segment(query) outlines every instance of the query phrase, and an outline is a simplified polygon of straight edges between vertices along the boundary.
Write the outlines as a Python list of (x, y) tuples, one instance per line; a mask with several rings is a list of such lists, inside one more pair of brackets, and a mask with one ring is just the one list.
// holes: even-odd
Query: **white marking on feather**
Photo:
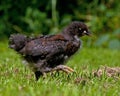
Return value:
[(68, 58), (67, 54), (64, 58), (66, 60)]
[(82, 44), (83, 46), (81, 39), (80, 41), (81, 45), (80, 43), (80, 50), (82, 48)]
[(78, 29), (81, 30), (81, 28)]
[(76, 35), (73, 37), (78, 41), (80, 41), (79, 37)]
[(28, 62), (24, 60), (21, 62), (26, 65), (28, 65)]

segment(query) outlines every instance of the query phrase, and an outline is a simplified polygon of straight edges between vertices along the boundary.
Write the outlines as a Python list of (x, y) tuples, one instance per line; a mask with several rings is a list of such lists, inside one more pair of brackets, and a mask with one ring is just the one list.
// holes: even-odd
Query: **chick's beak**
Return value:
[(83, 33), (86, 35), (91, 36), (91, 32), (89, 31), (84, 31)]

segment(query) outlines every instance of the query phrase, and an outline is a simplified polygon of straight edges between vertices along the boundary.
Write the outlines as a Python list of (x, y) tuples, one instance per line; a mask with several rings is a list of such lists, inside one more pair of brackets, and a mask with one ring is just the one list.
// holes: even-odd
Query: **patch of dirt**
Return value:
[(115, 77), (120, 75), (120, 67), (111, 67), (103, 66), (101, 67), (97, 70), (93, 71), (92, 74), (97, 77), (100, 77), (104, 74), (109, 77)]
[[(120, 67), (113, 67), (103, 66), (99, 68), (98, 69), (91, 72), (92, 76), (93, 79), (95, 77), (100, 78), (101, 76), (105, 76), (104, 75), (108, 77), (113, 77), (118, 80), (119, 79), (120, 81)], [(84, 76), (86, 77), (77, 77), (74, 81), (75, 84), (80, 84), (84, 85), (90, 81), (89, 75), (88, 77)], [(105, 85), (105, 87), (106, 87), (106, 86)]]
[(19, 73), (19, 69), (18, 68), (14, 68), (13, 71), (16, 75), (17, 74)]
[(33, 76), (33, 74), (29, 74), (25, 75), (27, 79), (31, 79)]
[(88, 79), (79, 77), (75, 79), (74, 82), (76, 84), (80, 84), (85, 85), (88, 81)]

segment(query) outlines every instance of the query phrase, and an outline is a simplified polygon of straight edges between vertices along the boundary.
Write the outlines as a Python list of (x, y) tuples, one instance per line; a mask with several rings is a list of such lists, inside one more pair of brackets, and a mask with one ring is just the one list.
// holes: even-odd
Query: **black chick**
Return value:
[(90, 33), (88, 30), (87, 26), (82, 22), (75, 21), (71, 23), (71, 24), (64, 28), (64, 29), (60, 34), (54, 35), (49, 35), (41, 36), (37, 38), (29, 38), (24, 35), (18, 34), (14, 35), (16, 34), (10, 36), (9, 43), (10, 48), (14, 49), (15, 50), (23, 56), (26, 61), (27, 61), (29, 66), (35, 74), (36, 80), (38, 80), (40, 76), (41, 76), (45, 73), (49, 72), (62, 70), (63, 71), (67, 73), (71, 72), (75, 71), (74, 70), (67, 66), (63, 65), (65, 60), (72, 56), (80, 47), (81, 45), (81, 41), (80, 43), (79, 37), (86, 35), (90, 35)]

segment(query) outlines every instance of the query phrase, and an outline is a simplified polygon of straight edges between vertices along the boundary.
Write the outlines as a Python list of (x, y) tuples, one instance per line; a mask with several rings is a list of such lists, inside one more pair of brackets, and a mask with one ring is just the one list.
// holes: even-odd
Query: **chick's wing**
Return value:
[(57, 39), (45, 38), (46, 39), (41, 38), (39, 39), (37, 39), (33, 40), (26, 44), (26, 45), (23, 49), (22, 51), (21, 49), (21, 53), (25, 55), (37, 56), (41, 56), (46, 57), (47, 55), (51, 56), (57, 54), (64, 54), (67, 46), (66, 45), (66, 41), (62, 39), (58, 39), (57, 37)]

